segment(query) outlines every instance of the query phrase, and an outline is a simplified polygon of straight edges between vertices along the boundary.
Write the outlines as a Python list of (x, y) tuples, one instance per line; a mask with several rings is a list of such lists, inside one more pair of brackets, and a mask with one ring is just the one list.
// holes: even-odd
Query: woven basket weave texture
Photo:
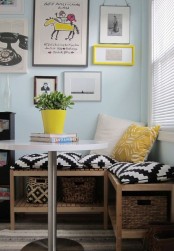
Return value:
[(123, 228), (128, 229), (140, 229), (147, 228), (147, 226), (150, 222), (154, 221), (159, 222), (163, 222), (167, 221), (168, 217), (168, 197), (166, 196), (134, 196), (130, 195), (132, 196), (123, 196), (123, 219)]
[(70, 203), (92, 203), (95, 201), (96, 185), (96, 178), (94, 177), (61, 177), (62, 195), (63, 202)]

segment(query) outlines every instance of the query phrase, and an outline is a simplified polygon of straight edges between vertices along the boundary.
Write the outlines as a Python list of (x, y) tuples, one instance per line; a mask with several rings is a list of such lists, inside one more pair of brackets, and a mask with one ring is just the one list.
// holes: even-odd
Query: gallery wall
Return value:
[[(16, 139), (23, 140), (28, 140), (31, 132), (43, 132), (40, 112), (35, 108), (33, 100), (34, 88), (34, 76), (57, 76), (57, 80), (58, 84), (57, 89), (64, 92), (64, 72), (75, 71), (75, 72), (88, 71), (92, 72), (97, 71), (101, 72), (102, 76), (101, 95), (101, 101), (84, 101), (76, 102), (73, 109), (67, 111), (67, 116), (65, 128), (65, 132), (77, 132), (81, 139), (92, 139), (94, 135), (98, 114), (103, 113), (117, 117), (139, 121), (147, 122), (147, 43), (148, 39), (147, 22), (147, 2), (143, 0), (127, 0), (131, 10), (130, 21), (130, 44), (135, 45), (135, 63), (133, 66), (103, 65), (94, 65), (92, 60), (93, 58), (93, 53), (92, 49), (94, 44), (99, 44), (100, 14), (100, 6), (103, 5), (126, 6), (126, 0), (110, 0), (105, 1), (101, 0), (90, 0), (89, 13), (89, 28), (88, 51), (88, 66), (84, 67), (58, 66), (32, 66), (33, 48), (33, 1), (24, 0), (24, 14), (20, 15), (0, 15), (1, 20), (8, 18), (21, 18), (27, 20), (29, 42), (28, 47), (27, 73), (1, 73), (0, 78), (0, 88), (1, 102), (0, 107), (3, 112), (2, 98), (8, 75), (10, 84), (11, 96), (11, 106), (10, 111), (16, 113)], [(16, 158), (23, 153), (16, 153)]]

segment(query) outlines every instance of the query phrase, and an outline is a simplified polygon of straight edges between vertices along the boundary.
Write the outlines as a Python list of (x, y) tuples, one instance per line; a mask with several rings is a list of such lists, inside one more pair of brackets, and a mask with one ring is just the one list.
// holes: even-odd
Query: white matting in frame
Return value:
[(35, 76), (34, 79), (34, 104), (38, 103), (36, 102), (35, 97), (36, 97), (40, 95), (45, 93), (46, 94), (50, 94), (52, 92), (56, 91), (57, 87), (57, 76)]
[(88, 50), (88, 10), (89, 0), (49, 0), (51, 1), (43, 0), (34, 0), (34, 18), (33, 55), (33, 65), (36, 66), (87, 66)]
[(0, 19), (0, 72), (3, 73), (26, 73), (27, 71), (27, 66), (28, 44), (28, 32), (27, 21), (23, 19), (13, 19), (7, 18), (9, 19)]
[(100, 43), (129, 43), (130, 39), (130, 7), (107, 6), (106, 6), (101, 6), (100, 9)]
[(135, 49), (134, 45), (126, 45), (104, 44), (97, 44), (93, 46), (93, 62), (94, 64), (103, 65), (115, 65), (130, 66), (134, 65)]
[(72, 95), (74, 101), (101, 101), (101, 81), (102, 73), (100, 72), (91, 72), (85, 71), (83, 72), (64, 72), (64, 91), (65, 95)]
[(0, 1), (0, 14), (5, 14), (3, 15), (10, 14), (24, 14), (24, 0), (4, 0)]

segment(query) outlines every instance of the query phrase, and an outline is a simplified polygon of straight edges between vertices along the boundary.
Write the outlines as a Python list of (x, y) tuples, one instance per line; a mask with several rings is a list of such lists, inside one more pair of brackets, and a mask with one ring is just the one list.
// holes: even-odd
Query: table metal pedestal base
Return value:
[[(83, 247), (77, 242), (76, 241), (64, 238), (57, 238), (57, 242), (56, 251), (84, 251)], [(40, 240), (34, 241), (28, 244), (20, 250), (23, 251), (44, 251), (48, 250), (48, 239), (42, 239)]]

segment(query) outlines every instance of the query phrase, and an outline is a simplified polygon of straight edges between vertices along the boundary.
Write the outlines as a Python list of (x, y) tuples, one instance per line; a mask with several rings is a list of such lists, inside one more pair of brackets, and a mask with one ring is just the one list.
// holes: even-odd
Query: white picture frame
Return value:
[(100, 6), (100, 43), (119, 43), (121, 44), (130, 42), (130, 7), (126, 6), (128, 7), (108, 6), (104, 5)]
[[(27, 66), (28, 46), (28, 32), (27, 21), (24, 19), (13, 19), (9, 18), (7, 19), (0, 19), (0, 73), (26, 73), (27, 71)], [(7, 45), (8, 43), (8, 47), (7, 49)]]
[(64, 72), (64, 91), (65, 95), (72, 95), (73, 99), (73, 101), (101, 101), (101, 91), (102, 73), (99, 71), (81, 71), (79, 72)]
[(74, 0), (53, 0), (49, 1), (45, 0), (34, 0), (34, 21), (33, 50), (33, 66), (87, 66), (88, 62), (88, 40), (89, 4), (89, 0), (76, 0), (74, 3)]
[(0, 1), (0, 13), (1, 15), (14, 14), (24, 14), (24, 0), (3, 0), (5, 1)]

